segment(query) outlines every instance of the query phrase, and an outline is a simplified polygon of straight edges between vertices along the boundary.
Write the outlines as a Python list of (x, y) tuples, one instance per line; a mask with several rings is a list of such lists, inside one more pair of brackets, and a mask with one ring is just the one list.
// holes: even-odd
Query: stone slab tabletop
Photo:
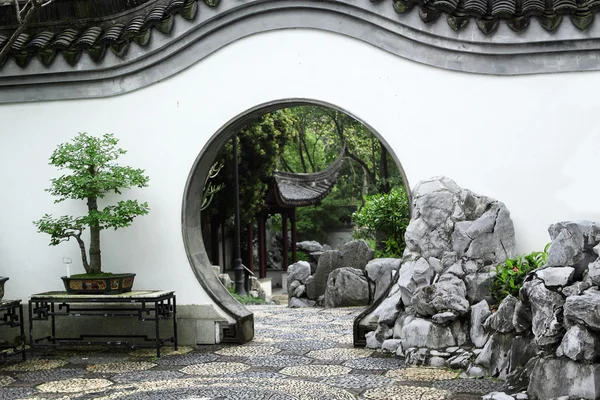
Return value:
[(53, 291), (35, 294), (31, 295), (31, 299), (52, 300), (52, 299), (57, 300), (85, 300), (89, 301), (100, 300), (115, 300), (119, 301), (128, 299), (135, 300), (152, 300), (174, 294), (174, 291), (162, 290), (136, 290), (119, 294), (103, 295), (105, 294), (70, 294), (64, 291)]
[(0, 301), (0, 310), (2, 309), (6, 309), (11, 308), (17, 306), (21, 303), (21, 300), (9, 300), (5, 299)]

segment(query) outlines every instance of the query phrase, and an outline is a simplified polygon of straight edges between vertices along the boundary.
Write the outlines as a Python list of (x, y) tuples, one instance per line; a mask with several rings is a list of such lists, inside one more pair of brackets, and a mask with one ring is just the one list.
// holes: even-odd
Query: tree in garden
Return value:
[[(293, 122), (292, 117), (287, 110), (281, 110), (263, 115), (260, 119), (244, 128), (237, 135), (239, 151), (239, 184), (240, 188), (241, 220), (247, 224), (262, 208), (270, 180), (277, 165), (278, 156), (286, 143), (290, 138), (291, 127)], [(222, 223), (232, 216), (234, 212), (233, 194), (232, 142), (228, 141), (218, 154), (215, 163), (223, 166), (219, 173), (211, 179), (211, 184), (222, 189), (214, 194), (211, 204), (218, 204), (218, 207), (210, 207), (205, 210), (203, 216), (205, 220), (214, 218)]]
[[(33, 222), (40, 232), (51, 235), (50, 245), (57, 245), (74, 237), (79, 246), (84, 268), (87, 274), (101, 274), (100, 230), (111, 228), (117, 229), (130, 226), (135, 217), (147, 214), (149, 210), (147, 203), (140, 203), (136, 200), (119, 201), (115, 204), (99, 208), (98, 201), (110, 193), (121, 194), (121, 190), (136, 187), (147, 187), (149, 178), (144, 174), (144, 170), (118, 165), (115, 161), (127, 151), (117, 147), (118, 141), (112, 134), (106, 134), (100, 138), (81, 133), (68, 143), (60, 144), (50, 156), (50, 165), (70, 172), (51, 180), (51, 187), (45, 190), (57, 198), (54, 203), (59, 203), (68, 199), (85, 200), (89, 209), (86, 215), (76, 217), (67, 215), (56, 218), (46, 213), (40, 220)], [(90, 228), (89, 261), (82, 235), (86, 227)]]
[[(309, 173), (323, 170), (339, 156), (340, 149), (346, 146), (344, 155), (346, 160), (340, 170), (336, 184), (331, 193), (318, 205), (298, 208), (296, 212), (298, 236), (300, 240), (311, 240), (326, 241), (328, 229), (350, 226), (352, 212), (365, 203), (365, 197), (371, 194), (380, 192), (387, 193), (394, 187), (403, 185), (401, 174), (382, 143), (363, 124), (349, 116), (336, 110), (319, 106), (297, 106), (289, 109), (294, 117), (292, 138), (284, 148), (280, 158), (279, 168), (289, 172), (302, 172)], [(279, 229), (278, 223), (274, 228)]]

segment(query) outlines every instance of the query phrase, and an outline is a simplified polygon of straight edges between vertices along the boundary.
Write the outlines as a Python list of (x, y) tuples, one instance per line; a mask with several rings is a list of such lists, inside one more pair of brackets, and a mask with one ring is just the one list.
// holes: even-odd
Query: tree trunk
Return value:
[[(100, 228), (97, 224), (93, 226), (90, 226), (90, 244), (89, 253), (90, 257), (89, 270), (85, 272), (92, 274), (96, 274), (101, 272), (101, 261), (100, 238)], [(97, 199), (96, 197), (88, 197), (88, 209), (90, 213), (98, 210)]]
[(389, 193), (391, 189), (389, 179), (389, 175), (387, 159), (387, 150), (383, 143), (380, 143), (380, 164), (379, 179), (381, 183), (380, 188), (381, 193)]

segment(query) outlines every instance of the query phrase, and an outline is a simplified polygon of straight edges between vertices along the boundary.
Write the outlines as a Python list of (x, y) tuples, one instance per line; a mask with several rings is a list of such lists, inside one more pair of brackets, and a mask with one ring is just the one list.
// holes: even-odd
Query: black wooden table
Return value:
[[(32, 295), (29, 301), (29, 329), (30, 343), (32, 347), (51, 346), (58, 346), (64, 344), (104, 344), (127, 345), (134, 347), (156, 347), (157, 357), (160, 357), (160, 349), (167, 342), (171, 342), (177, 351), (176, 297), (173, 291), (141, 290), (112, 295), (69, 294), (65, 292), (46, 292)], [(92, 334), (83, 334), (78, 337), (57, 337), (56, 319), (59, 317), (137, 317), (139, 321), (148, 322), (154, 322), (155, 338), (150, 338), (146, 335), (125, 335), (106, 332), (99, 332)], [(33, 340), (34, 321), (49, 321), (51, 325), (51, 335)], [(160, 321), (172, 319), (172, 337), (160, 338)], [(105, 328), (109, 332), (111, 324), (104, 324)], [(127, 340), (107, 340), (111, 338), (118, 339), (122, 338)]]
[(20, 300), (2, 300), (0, 303), (0, 326), (6, 326), (12, 328), (19, 328), (19, 334), (13, 343), (0, 343), (0, 357), (4, 358), (7, 355), (21, 354), (24, 361), (26, 359), (25, 346), (25, 337), (23, 321), (23, 307)]

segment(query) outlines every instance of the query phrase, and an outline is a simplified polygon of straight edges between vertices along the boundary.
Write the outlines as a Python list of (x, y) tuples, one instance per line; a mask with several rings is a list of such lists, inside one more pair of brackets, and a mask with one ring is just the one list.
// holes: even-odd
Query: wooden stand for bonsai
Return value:
[(26, 359), (25, 346), (25, 338), (23, 320), (23, 307), (20, 300), (2, 300), (0, 303), (0, 326), (6, 326), (12, 328), (19, 328), (19, 342), (12, 344), (0, 344), (0, 350), (4, 350), (0, 353), (0, 357), (4, 358), (8, 355), (12, 355), (21, 354), (24, 361)]
[[(122, 345), (133, 347), (155, 347), (157, 356), (160, 357), (160, 349), (167, 342), (171, 342), (177, 351), (177, 342), (176, 299), (174, 291), (164, 291), (149, 290), (145, 291), (133, 291), (115, 295), (69, 294), (65, 292), (49, 292), (32, 295), (29, 301), (29, 329), (30, 343), (32, 347), (53, 346), (58, 346), (66, 344), (84, 344), (95, 345), (99, 344)], [(56, 318), (65, 316), (70, 317), (137, 317), (139, 321), (148, 322), (154, 322), (155, 332), (155, 338), (149, 338), (145, 335), (126, 335), (106, 333), (83, 334), (78, 337), (57, 337)], [(51, 321), (51, 335), (33, 340), (33, 327), (34, 321), (47, 321)], [(166, 338), (160, 338), (160, 320), (172, 319), (173, 336)], [(124, 338), (128, 340), (106, 340), (109, 338)], [(104, 324), (105, 328), (110, 328), (110, 324)]]

